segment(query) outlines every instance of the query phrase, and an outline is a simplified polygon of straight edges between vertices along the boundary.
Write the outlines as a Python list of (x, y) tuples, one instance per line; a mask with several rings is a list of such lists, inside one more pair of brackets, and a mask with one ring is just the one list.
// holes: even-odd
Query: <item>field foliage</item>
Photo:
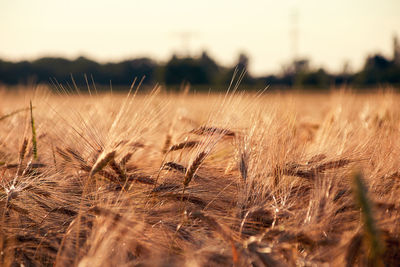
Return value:
[(265, 92), (261, 94), (240, 92), (234, 87), (225, 94), (196, 94), (185, 88), (179, 94), (170, 94), (156, 87), (152, 92), (136, 93), (136, 84), (130, 94), (97, 94), (94, 87), (84, 93), (51, 92), (43, 88), (27, 91), (0, 91), (0, 258), (2, 266), (298, 266), (384, 266), (394, 266), (400, 262), (400, 211), (399, 207), (400, 181), (400, 96), (390, 91), (362, 94), (341, 90), (324, 94), (276, 93)]

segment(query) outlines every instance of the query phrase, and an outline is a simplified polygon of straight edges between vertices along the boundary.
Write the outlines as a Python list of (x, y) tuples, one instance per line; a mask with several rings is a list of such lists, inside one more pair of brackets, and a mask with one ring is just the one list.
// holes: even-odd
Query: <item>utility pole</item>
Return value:
[(296, 6), (291, 10), (290, 19), (290, 31), (291, 49), (292, 59), (295, 63), (298, 59), (298, 55), (299, 51), (298, 52), (299, 42), (298, 43), (299, 35), (299, 26), (298, 28), (299, 12)]
[(301, 87), (301, 82), (298, 75), (299, 73), (304, 67), (302, 64), (307, 62), (304, 62), (300, 61), (299, 56), (299, 28), (298, 24), (299, 18), (299, 13), (297, 5), (294, 5), (291, 10), (289, 19), (290, 21), (290, 27), (289, 31), (290, 39), (291, 52), (292, 62), (291, 64), (293, 73), (294, 74), (292, 78), (292, 86), (297, 86)]
[(181, 50), (180, 52), (186, 57), (190, 57), (191, 47), (190, 48), (191, 42), (191, 41), (196, 35), (196, 33), (189, 31), (184, 31), (176, 33), (175, 32), (174, 36), (181, 40)]
[(394, 34), (393, 41), (393, 60), (396, 65), (400, 65), (400, 44), (398, 40), (397, 35)]

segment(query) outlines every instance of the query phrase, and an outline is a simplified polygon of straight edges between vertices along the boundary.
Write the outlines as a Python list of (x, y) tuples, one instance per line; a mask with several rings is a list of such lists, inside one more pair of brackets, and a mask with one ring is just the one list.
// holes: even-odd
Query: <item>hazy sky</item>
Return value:
[[(63, 56), (71, 58), (82, 55), (101, 61), (112, 61), (141, 56), (148, 56), (159, 61), (167, 61), (172, 53), (188, 48), (191, 55), (199, 55), (203, 49), (222, 64), (233, 64), (237, 59), (238, 53), (245, 52), (250, 58), (250, 72), (257, 75), (280, 71), (282, 64), (287, 63), (293, 55), (291, 34), (296, 10), (298, 19), (298, 55), (311, 58), (312, 65), (325, 67), (331, 71), (339, 71), (345, 61), (349, 61), (355, 70), (361, 67), (367, 55), (378, 52), (391, 57), (392, 49), (392, 39), (395, 33), (400, 37), (400, 0), (338, 0), (334, 1), (314, 0), (263, 0), (212, 0), (139, 0), (131, 1), (115, 0), (111, 1), (99, 0), (94, 1), (76, 0), (0, 0), (0, 58), (11, 60), (32, 59), (42, 56)], [(191, 33), (187, 43), (183, 42), (182, 33)]]

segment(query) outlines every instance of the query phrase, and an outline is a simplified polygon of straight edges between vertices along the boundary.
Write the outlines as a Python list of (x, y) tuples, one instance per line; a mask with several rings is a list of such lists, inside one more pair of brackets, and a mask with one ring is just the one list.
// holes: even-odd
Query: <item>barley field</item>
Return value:
[(158, 88), (148, 92), (137, 92), (134, 85), (130, 94), (106, 93), (66, 93), (61, 86), (58, 93), (39, 87), (32, 90), (0, 90), (0, 121), (0, 265), (5, 266), (395, 266), (400, 264), (400, 104), (399, 94), (389, 90), (361, 94), (342, 89), (322, 94), (311, 93), (241, 92), (234, 87), (225, 93), (202, 94), (186, 89), (173, 94)]

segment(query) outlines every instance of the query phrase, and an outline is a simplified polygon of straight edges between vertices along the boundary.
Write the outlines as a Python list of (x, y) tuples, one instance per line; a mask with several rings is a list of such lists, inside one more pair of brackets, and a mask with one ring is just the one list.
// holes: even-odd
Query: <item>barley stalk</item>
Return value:
[(236, 133), (232, 131), (227, 129), (206, 126), (202, 126), (200, 127), (189, 132), (198, 135), (210, 135), (219, 134), (230, 137), (235, 137)]

